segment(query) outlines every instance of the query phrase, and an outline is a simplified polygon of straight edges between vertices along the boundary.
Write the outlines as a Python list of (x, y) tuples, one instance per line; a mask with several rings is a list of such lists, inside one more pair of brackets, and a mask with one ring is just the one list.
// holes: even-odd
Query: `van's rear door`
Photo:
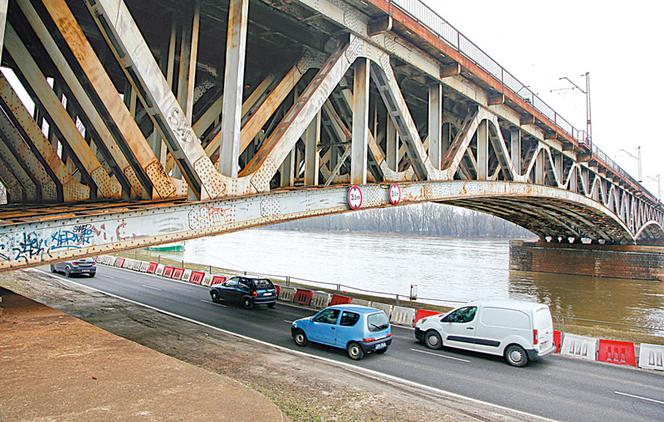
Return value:
[(533, 328), (538, 331), (539, 347), (540, 350), (547, 350), (553, 343), (553, 323), (550, 311), (548, 306), (541, 306), (533, 310), (534, 321)]

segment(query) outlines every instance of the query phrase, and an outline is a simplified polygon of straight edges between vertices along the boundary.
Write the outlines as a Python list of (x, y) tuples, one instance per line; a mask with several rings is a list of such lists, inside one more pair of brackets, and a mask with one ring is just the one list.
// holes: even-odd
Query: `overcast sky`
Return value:
[(580, 75), (588, 71), (591, 75), (593, 142), (636, 178), (637, 174), (637, 161), (620, 150), (625, 149), (636, 155), (636, 146), (642, 146), (644, 183), (656, 196), (658, 184), (645, 176), (655, 177), (660, 172), (664, 178), (664, 134), (660, 127), (663, 119), (661, 102), (664, 98), (664, 55), (661, 50), (664, 39), (664, 5), (656, 1), (634, 0), (628, 2), (611, 0), (602, 2), (561, 0), (545, 3), (522, 0), (477, 0), (473, 1), (445, 0), (423, 0), (432, 8), (526, 85), (530, 86), (540, 97), (577, 128), (585, 129), (585, 98), (578, 90), (552, 94), (549, 90), (570, 86), (558, 77), (567, 76), (584, 88), (585, 81)]

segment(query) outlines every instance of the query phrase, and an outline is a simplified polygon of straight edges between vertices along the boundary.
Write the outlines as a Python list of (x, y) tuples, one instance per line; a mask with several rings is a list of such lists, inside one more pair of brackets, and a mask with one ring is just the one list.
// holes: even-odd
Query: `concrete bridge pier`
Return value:
[(582, 275), (597, 277), (619, 278), (664, 281), (664, 246), (625, 245), (571, 244), (539, 242), (511, 241), (510, 246), (510, 270)]

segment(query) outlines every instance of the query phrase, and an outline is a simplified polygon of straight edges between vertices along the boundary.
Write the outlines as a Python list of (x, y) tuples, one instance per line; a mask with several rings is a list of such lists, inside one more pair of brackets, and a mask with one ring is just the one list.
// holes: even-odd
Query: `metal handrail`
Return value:
[(387, 1), (428, 29), (441, 40), (462, 54), (468, 59), (488, 73), (502, 85), (527, 102), (549, 119), (555, 126), (581, 144), (585, 145), (593, 154), (597, 152), (600, 159), (607, 167), (639, 187), (649, 199), (657, 203), (656, 197), (592, 143), (592, 139), (588, 137), (586, 131), (578, 130), (531, 90), (475, 44), (453, 26), (420, 0), (389, 0)]

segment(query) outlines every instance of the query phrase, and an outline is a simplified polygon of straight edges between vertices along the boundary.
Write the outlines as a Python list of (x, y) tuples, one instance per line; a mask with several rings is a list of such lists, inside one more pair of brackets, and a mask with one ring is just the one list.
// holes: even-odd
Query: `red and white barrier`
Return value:
[(279, 294), (279, 300), (286, 302), (293, 302), (296, 293), (296, 289), (292, 287), (282, 286), (281, 286)]
[(356, 298), (352, 298), (351, 303), (356, 305), (367, 306), (367, 307), (370, 306), (371, 302), (367, 300)]
[(393, 308), (392, 305), (385, 304), (378, 302), (370, 302), (369, 306), (383, 311), (387, 316), (389, 320), (391, 317), (392, 312)]
[(415, 314), (414, 322), (413, 324), (417, 323), (420, 319), (425, 318), (427, 317), (441, 314), (440, 312), (431, 310), (419, 309), (418, 309)]
[(337, 294), (333, 294), (330, 301), (329, 306), (339, 305), (344, 304), (348, 304), (352, 303), (352, 298), (348, 296), (345, 296)]
[(640, 344), (639, 359), (638, 366), (641, 368), (655, 370), (664, 371), (664, 346), (644, 343)]
[(202, 284), (202, 283), (206, 276), (206, 272), (202, 271), (191, 271), (188, 281), (193, 284)]
[(408, 326), (412, 326), (414, 322), (416, 312), (415, 309), (397, 306), (392, 307), (392, 313), (390, 317), (390, 322), (394, 324)]
[(150, 264), (151, 264), (150, 262), (142, 261), (140, 267), (139, 266), (139, 271), (144, 273), (148, 271), (147, 270)]
[(589, 337), (565, 333), (562, 347), (561, 354), (564, 355), (587, 360), (596, 360), (597, 344), (597, 339)]
[(293, 301), (294, 303), (305, 306), (309, 306), (313, 297), (313, 291), (308, 289), (297, 288)]
[(312, 297), (309, 305), (315, 308), (320, 309), (327, 307), (330, 300), (330, 294), (320, 291), (315, 291)]
[(182, 281), (189, 282), (191, 276), (192, 270), (188, 269), (185, 269), (180, 279)]
[(634, 343), (630, 342), (611, 340), (599, 339), (599, 347), (597, 360), (600, 361), (620, 365), (637, 366)]
[[(166, 268), (166, 266), (162, 264), (158, 264), (155, 270), (154, 274), (158, 275), (159, 276), (163, 276), (163, 274)], [(172, 268), (170, 271), (172, 272)]]

